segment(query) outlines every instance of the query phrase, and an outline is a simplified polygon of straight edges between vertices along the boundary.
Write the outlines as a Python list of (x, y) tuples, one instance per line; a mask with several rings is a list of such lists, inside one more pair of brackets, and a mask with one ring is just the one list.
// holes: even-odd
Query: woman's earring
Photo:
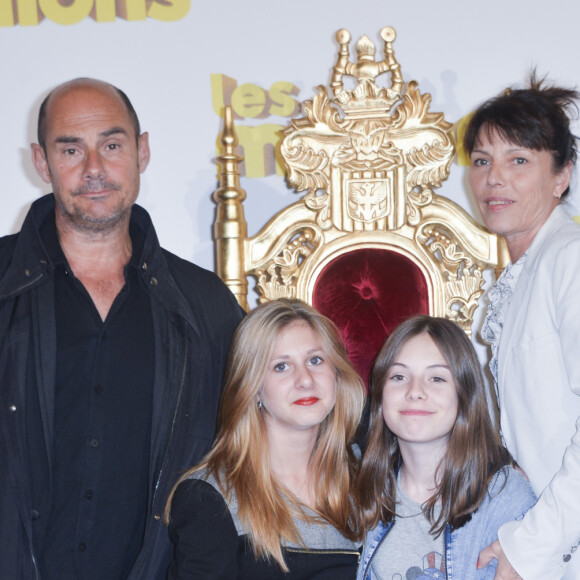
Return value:
[(261, 400), (258, 400), (257, 403), (258, 409), (261, 411), (263, 407), (263, 404)]

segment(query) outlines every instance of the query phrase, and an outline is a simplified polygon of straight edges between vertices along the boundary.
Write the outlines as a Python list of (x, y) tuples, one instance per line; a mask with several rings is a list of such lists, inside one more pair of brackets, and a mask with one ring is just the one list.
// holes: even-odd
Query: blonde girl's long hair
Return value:
[(295, 498), (285, 493), (270, 468), (266, 429), (262, 412), (257, 406), (258, 395), (266, 374), (276, 338), (281, 331), (296, 322), (306, 323), (319, 335), (326, 360), (336, 371), (336, 405), (321, 424), (310, 462), (313, 486), (316, 491), (315, 511), (347, 538), (358, 540), (362, 536), (352, 492), (359, 463), (351, 448), (364, 406), (365, 385), (349, 362), (338, 330), (332, 322), (301, 301), (293, 299), (280, 299), (257, 307), (243, 320), (234, 334), (225, 371), (224, 386), (218, 414), (218, 428), (215, 442), (202, 463), (186, 472), (177, 483), (170, 495), (165, 513), (165, 521), (168, 522), (173, 492), (179, 483), (200, 470), (216, 479), (226, 500), (235, 494), (238, 504), (238, 514), (257, 558), (275, 559), (284, 571), (288, 570), (283, 558), (281, 542), (288, 541), (301, 544), (302, 540), (293, 521), (293, 515), (307, 519)]
[[(368, 529), (374, 528), (380, 521), (387, 523), (394, 519), (396, 512), (396, 476), (402, 461), (397, 437), (387, 426), (383, 417), (383, 390), (391, 368), (399, 352), (409, 340), (422, 334), (430, 336), (449, 365), (458, 395), (458, 414), (450, 434), (446, 453), (438, 467), (436, 475), (439, 485), (437, 491), (424, 505), (424, 512), (431, 525), (431, 533), (437, 537), (448, 523), (455, 530), (468, 522), (485, 497), (491, 478), (502, 468), (513, 463), (511, 456), (502, 444), (498, 432), (493, 427), (487, 404), (486, 389), (479, 362), (473, 347), (464, 331), (455, 323), (445, 319), (426, 316), (417, 316), (407, 320), (397, 327), (386, 342), (376, 359), (372, 372), (370, 421), (367, 445), (357, 483), (362, 523)], [(436, 503), (441, 503), (441, 511), (438, 517), (434, 517)]]

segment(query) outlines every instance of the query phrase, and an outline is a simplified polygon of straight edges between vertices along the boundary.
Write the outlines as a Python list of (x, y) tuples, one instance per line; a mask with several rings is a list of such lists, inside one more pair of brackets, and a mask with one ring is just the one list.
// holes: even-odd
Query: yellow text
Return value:
[(221, 74), (211, 74), (212, 101), (214, 112), (222, 117), (225, 105), (231, 105), (234, 113), (234, 119), (255, 118), (266, 118), (271, 115), (289, 117), (294, 115), (299, 109), (299, 102), (293, 97), (299, 93), (299, 88), (287, 81), (279, 81), (272, 84), (268, 91), (257, 85), (249, 83), (238, 85), (236, 80)]
[(161, 21), (171, 22), (184, 18), (190, 10), (192, 0), (168, 0), (161, 3), (155, 0), (68, 0), (64, 2), (57, 0), (0, 0), (0, 27), (21, 26), (36, 26), (45, 18), (61, 25), (73, 25), (89, 17), (99, 23), (114, 22), (118, 17), (130, 21), (144, 20), (149, 17)]
[[(287, 81), (279, 81), (272, 84), (268, 91), (257, 85), (249, 83), (238, 85), (236, 80), (221, 74), (211, 74), (212, 104), (216, 114), (223, 116), (224, 106), (231, 105), (236, 122), (243, 119), (263, 119), (272, 115), (286, 117), (291, 117), (298, 112), (300, 105), (295, 97), (299, 91), (298, 87)], [(285, 127), (281, 125), (268, 123), (253, 126), (243, 125), (237, 122), (235, 127), (244, 161), (241, 170), (246, 177), (257, 178), (275, 174), (284, 176), (284, 166), (277, 149), (281, 138), (280, 131)], [(217, 150), (219, 156), (221, 144), (218, 139)]]
[(472, 114), (470, 113), (459, 120), (456, 124), (456, 131), (457, 153), (457, 161), (458, 165), (463, 166), (470, 166), (470, 157), (468, 153), (464, 150), (463, 145), (463, 140), (467, 124), (471, 118)]
[[(241, 168), (241, 174), (251, 178), (258, 178), (276, 174), (280, 176), (284, 176), (284, 165), (279, 155), (278, 146), (281, 137), (279, 133), (284, 127), (276, 124), (264, 124), (256, 126), (236, 125), (236, 131), (239, 141), (239, 149), (238, 154), (244, 158), (244, 162)], [(221, 144), (218, 138), (216, 149), (218, 155), (222, 152)]]

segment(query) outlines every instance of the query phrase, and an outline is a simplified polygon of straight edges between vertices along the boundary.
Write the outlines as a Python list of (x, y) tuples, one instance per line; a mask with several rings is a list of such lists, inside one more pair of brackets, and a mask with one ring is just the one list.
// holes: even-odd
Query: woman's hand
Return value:
[(495, 576), (495, 580), (522, 580), (521, 576), (519, 575), (511, 565), (504, 553), (498, 540), (497, 540), (480, 552), (477, 564), (477, 568), (480, 569), (485, 567), (490, 563), (492, 559), (497, 559), (498, 563)]

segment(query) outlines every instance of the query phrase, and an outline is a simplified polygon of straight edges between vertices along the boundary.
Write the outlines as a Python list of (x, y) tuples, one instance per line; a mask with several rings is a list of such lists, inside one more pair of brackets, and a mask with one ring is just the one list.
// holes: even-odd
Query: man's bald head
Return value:
[(89, 78), (78, 78), (62, 84), (53, 89), (46, 97), (40, 106), (38, 119), (37, 136), (39, 145), (46, 151), (46, 133), (47, 119), (51, 102), (59, 96), (67, 92), (72, 89), (80, 87), (92, 87), (113, 92), (123, 102), (135, 131), (135, 139), (137, 140), (141, 132), (139, 120), (135, 110), (127, 95), (120, 89), (109, 83), (95, 79)]

